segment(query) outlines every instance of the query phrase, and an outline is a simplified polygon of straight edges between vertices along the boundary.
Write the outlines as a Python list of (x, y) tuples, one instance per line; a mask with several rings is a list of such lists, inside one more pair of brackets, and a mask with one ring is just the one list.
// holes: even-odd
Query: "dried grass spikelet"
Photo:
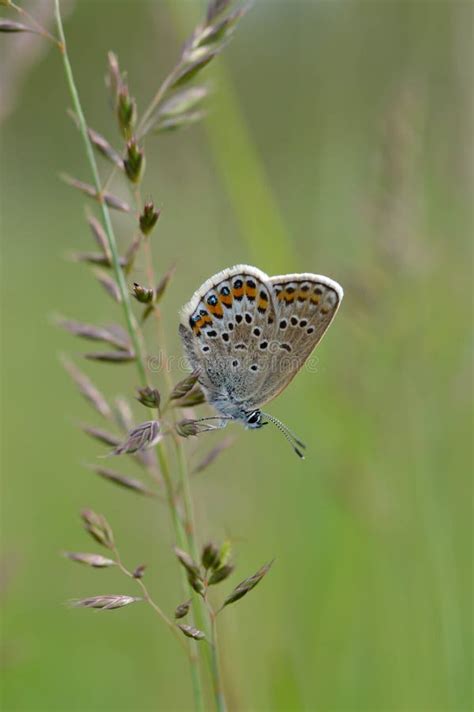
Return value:
[(240, 599), (253, 589), (263, 578), (267, 573), (274, 562), (270, 560), (270, 562), (261, 567), (255, 574), (239, 583), (225, 599), (222, 608)]
[(135, 453), (138, 451), (145, 450), (152, 447), (161, 439), (160, 426), (158, 421), (154, 420), (150, 420), (140, 424), (129, 432), (127, 440), (120, 444), (112, 451), (111, 455), (118, 455)]
[(178, 624), (178, 628), (182, 631), (185, 636), (191, 638), (195, 640), (201, 640), (205, 639), (205, 633), (200, 630), (192, 626), (184, 624)]
[(112, 414), (111, 408), (103, 395), (87, 376), (81, 371), (69, 360), (62, 355), (61, 360), (63, 366), (76, 385), (79, 391), (83, 396), (93, 407), (97, 412), (105, 418), (110, 418)]
[(117, 196), (107, 191), (99, 194), (96, 188), (90, 184), (77, 179), (67, 174), (63, 173), (59, 175), (63, 181), (68, 185), (76, 189), (99, 202), (104, 201), (108, 207), (126, 213), (130, 212), (130, 208), (129, 204)]
[(104, 516), (97, 513), (90, 509), (85, 509), (81, 511), (81, 517), (84, 523), (84, 527), (89, 534), (99, 543), (109, 549), (114, 549), (114, 537), (112, 529)]
[(125, 595), (112, 595), (108, 594), (79, 599), (74, 599), (69, 602), (72, 607), (79, 608), (92, 608), (102, 610), (113, 610), (127, 606), (133, 603), (143, 601), (144, 598)]
[(92, 553), (74, 552), (64, 552), (64, 556), (69, 559), (74, 561), (88, 565), (94, 568), (104, 568), (116, 565), (116, 562), (99, 554)]
[(91, 469), (103, 479), (125, 489), (133, 491), (144, 496), (152, 497), (156, 497), (156, 493), (151, 490), (147, 487), (139, 480), (122, 474), (108, 468), (92, 465)]

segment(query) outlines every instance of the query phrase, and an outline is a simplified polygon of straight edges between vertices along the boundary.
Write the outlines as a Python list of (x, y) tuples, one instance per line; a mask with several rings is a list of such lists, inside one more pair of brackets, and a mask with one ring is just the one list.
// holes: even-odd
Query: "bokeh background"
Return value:
[[(472, 2), (424, 2), (260, 0), (244, 19), (231, 45), (206, 74), (214, 89), (208, 121), (187, 131), (148, 140), (145, 191), (164, 210), (152, 243), (156, 269), (161, 274), (176, 260), (177, 271), (163, 304), (170, 351), (178, 356), (177, 310), (209, 275), (236, 262), (250, 262), (269, 272), (312, 271), (330, 275), (345, 285), (345, 301), (318, 353), (317, 373), (304, 371), (270, 408), (309, 443), (308, 458), (300, 463), (274, 428), (255, 433), (231, 427), (237, 443), (193, 482), (200, 540), (232, 538), (238, 569), (219, 595), (274, 556), (274, 568), (258, 588), (222, 615), (219, 631), (226, 688), (231, 710), (438, 711), (471, 709), (472, 562), (470, 397), (472, 382), (470, 339), (472, 204)], [(70, 610), (62, 604), (69, 598), (102, 593), (137, 593), (117, 571), (87, 569), (59, 558), (61, 550), (94, 550), (77, 517), (84, 505), (105, 513), (113, 525), (123, 557), (130, 566), (147, 561), (150, 589), (169, 613), (181, 599), (178, 567), (172, 553), (173, 538), (166, 507), (114, 488), (83, 467), (104, 451), (79, 431), (78, 422), (100, 423), (58, 365), (58, 353), (68, 351), (109, 397), (119, 393), (133, 400), (134, 367), (81, 363), (82, 344), (50, 325), (53, 312), (97, 323), (120, 319), (120, 312), (84, 267), (64, 259), (72, 249), (93, 250), (81, 196), (57, 180), (60, 170), (90, 180), (79, 136), (65, 112), (70, 103), (59, 58), (38, 40), (2, 35), (1, 217), (3, 277), (3, 469), (1, 539), (3, 710), (39, 711), (188, 710), (191, 706), (190, 672), (174, 639), (144, 605), (109, 613)], [(103, 85), (107, 50), (116, 50), (142, 108), (175, 61), (182, 41), (202, 9), (196, 0), (70, 3), (66, 27), (72, 61), (89, 123), (115, 141), (118, 137)], [(214, 433), (189, 447), (203, 453), (224, 436)], [(116, 223), (122, 245), (130, 239), (131, 223), (122, 217)], [(152, 351), (158, 349), (151, 320), (147, 329)], [(52, 3), (31, 3), (47, 17)], [(144, 265), (140, 261), (133, 277), (145, 282)], [(137, 421), (145, 417), (139, 404), (134, 409)]]

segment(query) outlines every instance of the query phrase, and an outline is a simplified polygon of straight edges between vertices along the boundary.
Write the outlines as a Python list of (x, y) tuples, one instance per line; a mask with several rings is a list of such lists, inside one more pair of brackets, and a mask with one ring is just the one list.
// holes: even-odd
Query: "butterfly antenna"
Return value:
[(300, 449), (306, 449), (306, 445), (294, 435), (290, 429), (277, 418), (267, 413), (261, 413), (279, 429), (288, 441), (298, 456), (302, 459), (304, 459), (304, 454)]

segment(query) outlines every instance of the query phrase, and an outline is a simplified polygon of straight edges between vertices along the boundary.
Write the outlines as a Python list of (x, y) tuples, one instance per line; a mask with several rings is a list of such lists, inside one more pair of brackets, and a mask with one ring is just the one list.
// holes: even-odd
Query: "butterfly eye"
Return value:
[(261, 418), (261, 412), (257, 410), (250, 413), (247, 417), (247, 423), (250, 425), (254, 425), (259, 423)]

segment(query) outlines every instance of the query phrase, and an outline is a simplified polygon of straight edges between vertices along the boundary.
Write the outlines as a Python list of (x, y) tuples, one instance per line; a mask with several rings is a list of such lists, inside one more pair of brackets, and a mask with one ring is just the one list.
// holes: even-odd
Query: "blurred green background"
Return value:
[[(187, 131), (148, 140), (145, 191), (164, 211), (152, 243), (157, 272), (162, 273), (176, 260), (177, 272), (163, 304), (170, 351), (178, 356), (177, 310), (210, 274), (238, 262), (250, 262), (271, 273), (311, 271), (330, 275), (345, 286), (345, 301), (318, 353), (317, 373), (304, 371), (270, 408), (310, 444), (307, 460), (300, 463), (274, 428), (255, 433), (232, 427), (238, 442), (193, 482), (200, 540), (232, 538), (238, 569), (218, 597), (273, 556), (276, 564), (257, 590), (224, 612), (220, 620), (221, 652), (230, 710), (413, 711), (472, 710), (471, 666), (472, 604), (471, 356), (468, 330), (472, 289), (472, 2), (325, 2), (260, 0), (243, 21), (230, 47), (206, 73), (215, 86), (208, 121)], [(117, 571), (88, 569), (60, 559), (60, 550), (94, 551), (77, 515), (86, 505), (108, 515), (125, 561), (131, 566), (147, 561), (149, 586), (164, 609), (171, 613), (181, 598), (179, 573), (171, 548), (174, 542), (166, 508), (102, 482), (84, 467), (104, 451), (79, 431), (77, 422), (101, 423), (79, 396), (58, 363), (58, 353), (68, 351), (109, 397), (118, 392), (132, 399), (137, 379), (132, 365), (112, 367), (80, 362), (82, 344), (50, 325), (53, 311), (98, 324), (122, 318), (84, 266), (63, 259), (72, 249), (93, 250), (80, 196), (57, 180), (60, 170), (90, 180), (78, 133), (64, 112), (70, 103), (59, 58), (53, 50), (37, 55), (41, 40), (15, 45), (22, 38), (2, 35), (4, 107), (1, 170), (3, 324), (2, 613), (3, 709), (10, 711), (189, 710), (192, 698), (187, 664), (173, 638), (144, 605), (109, 613), (70, 610), (62, 604), (69, 598), (106, 593), (137, 593)], [(116, 142), (117, 132), (103, 86), (107, 50), (116, 50), (141, 108), (176, 61), (180, 44), (199, 14), (200, 2), (102, 1), (72, 5), (66, 28), (72, 62), (89, 123)], [(188, 445), (202, 454), (224, 436), (213, 434)], [(122, 245), (130, 240), (131, 221), (121, 217), (115, 221)], [(152, 321), (146, 329), (153, 353), (158, 351)], [(139, 262), (133, 278), (145, 282), (144, 264)], [(122, 470), (135, 475), (133, 462)], [(137, 423), (145, 412), (135, 406)]]

